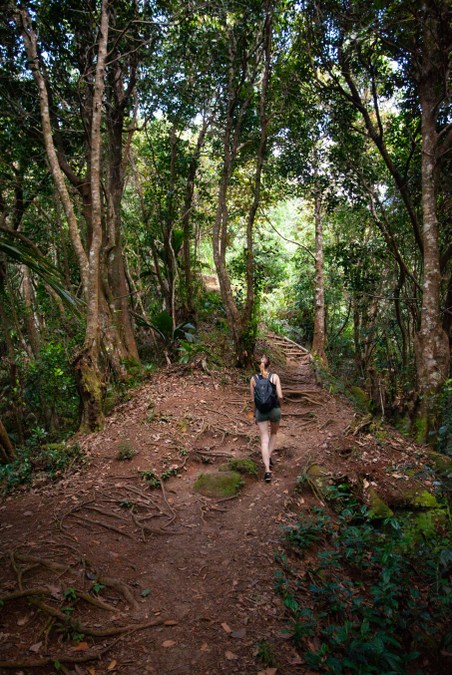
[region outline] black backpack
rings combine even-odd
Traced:
[[[276,392],[276,385],[272,384],[270,380],[272,373],[268,373],[268,378],[265,377],[259,374],[255,375],[254,400],[256,408],[263,413],[269,412],[272,409],[277,406],[278,400]]]

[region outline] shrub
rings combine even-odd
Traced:
[[[388,520],[384,529],[378,529],[366,518],[363,506],[348,506],[334,519],[323,507],[301,517],[297,524],[285,530],[286,556],[281,556],[281,569],[277,572],[276,587],[291,618],[288,629],[296,646],[300,648],[308,668],[330,673],[405,673],[411,662],[415,662],[419,656],[430,660],[431,672],[441,672],[441,654],[449,651],[452,638],[449,623],[452,595],[450,572],[452,568],[452,540],[444,528],[434,533],[429,541],[408,542],[397,519]],[[309,549],[310,573],[298,576],[294,562]],[[309,638],[315,635],[320,639],[316,647]]]

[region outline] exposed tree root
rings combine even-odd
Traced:
[[[19,668],[37,668],[55,664],[57,662],[63,664],[74,664],[85,663],[99,659],[109,651],[120,640],[138,631],[164,624],[164,619],[161,618],[139,624],[125,626],[111,630],[117,632],[104,632],[103,637],[119,635],[120,637],[99,649],[93,649],[84,654],[76,655],[72,655],[64,653],[56,654],[52,656],[20,661],[0,661],[0,668],[10,669]]]
[[[335,423],[335,420],[331,419],[327,419],[320,425],[319,425],[318,429],[321,430],[325,429],[328,426]]]
[[[325,402],[324,398],[317,392],[311,394],[304,390],[288,389],[284,389],[284,396],[286,400],[293,401],[298,401],[302,400],[312,405],[322,406]],[[319,396],[323,400],[318,400]]]
[[[314,419],[316,414],[311,411],[303,412],[293,412],[286,410],[284,410],[284,416],[298,417]]]
[[[371,414],[370,414],[358,423],[352,424],[347,425],[343,432],[345,437],[350,431],[353,436],[357,436],[360,432],[363,429],[370,426],[373,422],[373,418]]]
[[[229,452],[213,452],[206,450],[197,449],[194,454],[200,455],[206,457],[210,457],[214,458],[219,457],[226,457],[230,458],[233,454]]]
[[[229,419],[233,424],[237,424],[237,420],[232,418],[230,415],[222,411],[217,409],[213,409],[205,406],[203,406],[203,410],[206,410],[211,412],[217,414],[221,415]]]
[[[135,599],[130,589],[126,584],[115,578],[104,575],[95,575],[93,580],[101,584],[117,591],[131,607],[135,610],[139,608],[139,604]],[[16,552],[12,552],[11,556],[14,560],[16,564],[15,570],[18,575],[18,570],[17,561],[24,562],[31,562],[36,566],[42,566],[54,572],[66,572],[74,565],[69,565],[46,559],[33,556],[24,555]],[[97,598],[95,602],[100,601],[104,606],[101,608],[110,610],[114,607]],[[90,600],[87,601],[95,605],[93,596],[89,596]]]
[[[81,524],[86,526],[87,522],[93,525],[97,525],[104,528],[114,532],[130,539],[135,538],[128,532],[120,529],[112,525],[105,523],[104,522],[87,517],[88,516],[75,515],[74,517],[76,521],[77,521]]]

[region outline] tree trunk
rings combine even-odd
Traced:
[[[318,193],[315,198],[315,209],[314,213],[315,217],[315,303],[314,326],[313,339],[311,351],[314,356],[318,356],[323,365],[327,367],[328,363],[325,351],[325,311],[324,288],[324,268],[323,245],[323,228],[322,217],[321,198]]]
[[[24,320],[32,352],[35,359],[38,355],[40,342],[39,335],[35,320],[35,314],[33,304],[32,289],[30,275],[28,268],[23,264],[22,269],[23,278],[22,283],[23,298],[25,307]]]
[[[102,0],[101,16],[95,82],[94,87],[91,132],[91,150],[90,157],[91,179],[92,228],[89,252],[89,263],[86,331],[83,349],[75,360],[78,387],[82,406],[81,429],[93,431],[103,427],[103,381],[99,366],[100,344],[100,311],[101,301],[100,256],[102,241],[101,169],[101,125],[103,96],[105,85],[105,66],[108,36],[108,0]]]
[[[14,447],[3,424],[0,419],[0,463],[4,464],[12,461],[15,457],[15,452]]]
[[[251,93],[243,97],[242,87],[245,83],[244,79],[239,80],[240,85],[234,85],[235,69],[235,42],[231,38],[230,51],[228,102],[225,131],[223,141],[224,154],[216,217],[213,229],[213,254],[222,297],[236,352],[236,365],[243,368],[252,364],[254,354],[257,326],[253,318],[256,310],[255,293],[253,238],[254,228],[257,212],[260,202],[262,175],[266,154],[268,131],[267,101],[271,62],[272,22],[271,9],[269,3],[266,8],[266,14],[259,39],[261,43],[263,66],[260,84],[260,98],[259,109],[260,137],[256,160],[252,197],[247,216],[246,245],[246,294],[244,310],[240,312],[233,298],[230,280],[226,267],[226,250],[228,215],[227,197],[229,185],[233,170],[233,164],[237,157],[240,136],[242,131],[243,118],[251,102]],[[257,70],[252,71],[247,89],[252,93],[257,77]]]
[[[210,121],[208,117],[204,117],[202,126],[199,132],[195,149],[189,165],[185,191],[184,212],[182,218],[184,236],[183,241],[183,266],[185,287],[183,295],[184,299],[185,311],[188,319],[192,319],[195,313],[194,304],[194,296],[192,266],[192,255],[191,246],[192,234],[191,219],[195,189],[195,180],[198,167],[200,154],[204,144],[206,135]]]
[[[419,94],[421,110],[422,154],[422,191],[424,271],[421,324],[415,339],[415,347],[417,371],[421,401],[419,406],[418,439],[426,441],[430,430],[436,428],[436,416],[439,391],[448,374],[449,360],[449,350],[448,337],[441,324],[440,303],[441,280],[438,223],[436,208],[436,184],[438,137],[436,126],[439,97],[442,92],[441,72],[437,67],[436,59],[439,30],[438,20],[428,9],[424,24],[424,44],[423,67],[419,75]]]
[[[112,318],[120,337],[124,353],[124,358],[139,362],[139,357],[130,313],[129,298],[129,292],[126,279],[124,253],[121,240],[121,205],[124,189],[124,160],[123,141],[125,108],[129,94],[124,91],[122,72],[118,61],[112,66],[110,87],[114,102],[109,106],[107,120],[109,143],[108,152],[109,158],[107,234],[107,242],[104,253],[106,258],[105,263],[108,271],[106,276],[111,292],[111,306]],[[130,76],[134,83],[134,70]],[[129,84],[128,91],[132,88]]]

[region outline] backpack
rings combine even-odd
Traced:
[[[272,384],[271,379],[272,373],[269,372],[267,378],[259,374],[255,375],[254,400],[256,408],[261,412],[264,413],[268,412],[275,407],[277,407],[278,400],[276,392],[276,385]]]

